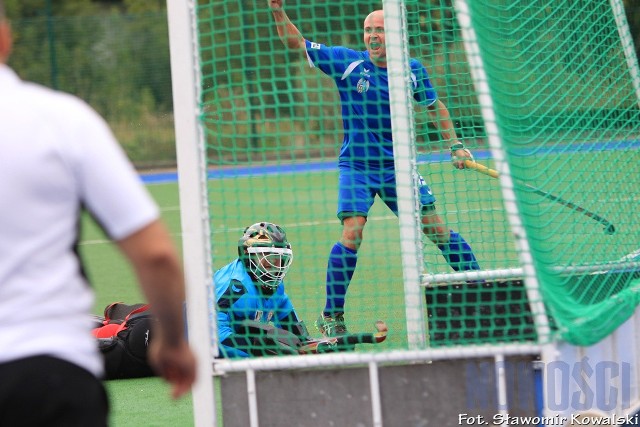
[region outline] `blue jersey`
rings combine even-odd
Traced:
[[[214,274],[215,294],[217,305],[216,309],[217,313],[219,342],[223,341],[234,333],[234,327],[238,325],[245,320],[250,320],[272,324],[276,327],[282,328],[280,321],[286,318],[294,309],[292,304],[284,289],[284,282],[280,284],[274,293],[268,297],[261,294],[256,285],[248,274],[240,258],[236,260],[221,268]]]
[[[368,170],[389,169],[393,170],[394,166],[388,77],[386,68],[376,66],[370,59],[368,51],[356,51],[343,47],[330,47],[317,43],[306,41],[307,54],[310,65],[317,67],[324,73],[332,78],[337,86],[340,98],[344,133],[344,138],[339,157],[340,164]],[[410,59],[411,79],[414,99],[420,104],[427,106],[434,103],[437,97],[425,68],[417,59]]]

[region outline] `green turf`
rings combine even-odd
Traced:
[[[284,226],[294,249],[294,262],[287,279],[288,292],[299,314],[306,322],[313,334],[318,334],[311,326],[324,305],[326,258],[333,244],[340,237],[341,227],[335,215],[337,171],[310,172],[306,173],[237,177],[209,181],[213,263],[215,269],[237,257],[236,245],[244,227],[259,220],[268,220]],[[390,327],[389,339],[375,350],[406,348],[402,272],[400,263],[401,249],[397,219],[378,199],[371,211],[359,257],[358,269],[349,288],[347,321],[351,330],[369,330],[376,319],[385,319]],[[470,242],[483,269],[518,267],[518,260],[503,205],[498,181],[472,171],[455,171],[449,163],[419,165],[420,173],[425,176],[438,199],[438,210],[448,223]],[[143,380],[113,381],[107,384],[113,402],[112,421],[113,426],[187,426],[192,424],[191,398],[175,402],[171,401],[166,385],[157,378]],[[85,220],[81,253],[97,295],[95,312],[100,314],[105,305],[115,301],[134,303],[143,301],[127,263],[91,220]],[[624,239],[624,231],[637,233],[637,226],[627,219],[632,218],[631,203],[620,203],[616,210],[580,192],[581,181],[589,178],[572,171],[573,176],[562,176],[575,190],[567,193],[588,207],[611,217],[621,232],[610,245],[605,243],[613,238],[591,232],[598,226],[589,218],[535,196],[524,199],[542,213],[553,212],[568,226],[585,232],[578,233],[574,245],[595,240],[615,256],[621,256],[630,251]],[[181,245],[179,203],[177,183],[149,185],[177,244]],[[425,268],[430,272],[450,272],[434,245],[424,242]],[[531,178],[530,184],[545,186],[552,185],[541,176],[536,180]],[[599,256],[598,251],[585,251],[583,262]],[[601,191],[613,193],[605,181]],[[569,247],[558,256],[573,253]],[[572,154],[572,161],[578,161],[578,154]],[[548,239],[563,239],[561,234]],[[607,158],[617,154],[605,153]]]
[[[194,426],[191,394],[177,400],[170,399],[170,390],[167,384],[159,378],[144,378],[142,379],[116,380],[106,382],[111,405],[111,411],[110,426],[115,427],[187,427]]]

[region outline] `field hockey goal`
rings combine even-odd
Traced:
[[[345,67],[343,80],[357,73],[352,90],[339,98],[335,81],[301,55],[282,46],[268,2],[167,0],[181,205],[183,252],[188,286],[187,311],[190,342],[199,355],[201,370],[193,393],[195,425],[374,425],[461,425],[478,418],[504,426],[506,416],[538,417],[548,425],[569,425],[574,415],[594,411],[603,416],[624,417],[639,411],[640,323],[638,313],[640,278],[640,72],[622,0],[459,0],[447,1],[403,0],[322,2],[286,1],[283,8],[305,38],[314,43],[363,51],[363,22],[370,11],[384,7],[387,69],[397,196],[397,217],[378,197],[369,212],[355,272],[346,298],[345,319],[351,331],[370,331],[377,320],[385,320],[390,333],[382,344],[358,344],[353,352],[227,359],[219,357],[213,272],[237,257],[237,242],[246,226],[268,220],[285,228],[295,257],[286,281],[287,293],[313,336],[320,337],[313,324],[324,307],[327,260],[343,229],[336,215],[338,196],[338,160],[343,139],[342,103],[361,102],[365,92],[378,90],[380,70]],[[472,248],[481,270],[453,271],[441,248],[422,233],[418,188],[423,178],[435,196],[438,215]],[[408,58],[416,58],[426,69],[439,99],[446,106],[458,138],[474,154],[475,166],[459,171],[451,166],[449,148],[454,140],[444,140],[436,124],[446,117],[413,103],[415,83]],[[380,103],[367,104],[370,123]]]

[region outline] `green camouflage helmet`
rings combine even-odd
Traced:
[[[271,290],[276,289],[285,277],[292,263],[293,254],[285,232],[280,226],[269,222],[258,222],[246,228],[238,243],[238,253],[251,277],[264,287]]]

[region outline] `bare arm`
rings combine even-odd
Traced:
[[[435,103],[429,106],[427,110],[430,118],[436,125],[441,135],[442,139],[452,145],[458,142],[452,119],[451,118],[447,108],[442,101],[438,99]]]
[[[291,49],[300,51],[301,56],[306,54],[305,38],[304,38],[298,29],[290,20],[283,8],[283,0],[269,0],[268,2],[276,25],[278,34],[283,44],[290,49]]]
[[[436,125],[439,130],[442,139],[451,147],[459,143],[451,117],[447,108],[443,102],[438,99],[434,104],[430,105],[427,109],[430,118]],[[464,160],[472,158],[470,153],[466,148],[461,148],[451,152],[454,158],[454,166],[459,169],[463,169],[465,167]]]
[[[180,261],[170,236],[164,225],[157,220],[131,235],[117,242],[119,248],[132,264],[143,292],[151,306],[154,314],[159,320],[149,352],[149,359],[156,372],[172,385],[173,397],[177,398],[189,390],[195,380],[196,364],[195,358],[186,341],[183,314],[183,304],[185,296],[184,278]]]

